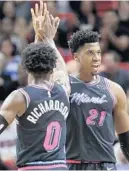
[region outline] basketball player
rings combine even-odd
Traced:
[[[52,170],[56,169],[62,170],[66,170],[67,168],[65,160],[65,152],[66,126],[66,119],[68,115],[69,111],[69,106],[67,86],[68,84],[66,77],[67,77],[67,73],[64,67],[64,61],[59,59],[62,57],[56,51],[56,47],[54,50],[49,44],[41,43],[32,43],[23,51],[22,58],[22,63],[28,74],[29,78],[33,78],[33,83],[29,84],[25,87],[15,91],[10,94],[4,102],[0,110],[0,132],[1,134],[16,117],[17,121],[17,132],[18,136],[17,143],[17,166],[22,170]],[[53,37],[56,32],[58,23],[54,25],[50,24],[49,37],[46,38],[52,41],[50,37]],[[62,72],[65,76],[64,78],[62,74],[63,81],[61,81],[61,77],[57,75],[58,64],[62,68]],[[48,29],[47,31],[44,27],[44,33],[46,37]],[[56,72],[56,80],[53,81],[52,73],[55,77]],[[58,83],[56,82],[62,82],[62,86]],[[58,62],[56,69],[56,62]],[[55,32],[51,32],[52,29]]]
[[[67,141],[66,145],[67,149],[67,157],[69,165],[69,170],[112,170],[116,169],[115,164],[116,161],[113,150],[113,145],[115,138],[115,128],[117,132],[125,155],[129,160],[129,117],[127,113],[126,97],[124,92],[121,87],[117,84],[105,78],[101,77],[97,74],[99,67],[101,64],[101,52],[99,42],[99,36],[97,32],[89,31],[79,31],[74,33],[69,43],[71,49],[74,57],[78,65],[79,74],[75,76],[70,76],[71,87],[71,91],[70,100],[71,104],[70,113],[67,120]]]
[[[67,142],[66,144],[68,165],[70,170],[116,170],[115,163],[116,162],[113,149],[113,145],[115,138],[115,128],[117,132],[120,140],[122,149],[127,159],[129,160],[129,117],[127,111],[127,103],[126,96],[122,88],[117,84],[105,78],[98,75],[98,70],[101,64],[101,51],[99,43],[99,36],[97,32],[89,31],[78,31],[74,33],[69,42],[69,46],[78,65],[79,74],[75,76],[70,76],[71,88],[70,102],[71,104],[70,109],[70,113],[67,120]]]

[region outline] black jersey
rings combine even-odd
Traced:
[[[41,87],[36,86],[27,86],[21,89],[20,90],[26,99],[27,105],[27,109],[25,113],[21,117],[17,117],[17,131],[18,135],[17,144],[17,163],[18,167],[21,167],[30,165],[57,164],[65,164],[65,152],[66,130],[66,119],[68,115],[69,111],[69,101],[67,96],[63,88],[59,84],[55,84],[51,91],[49,91]]]
[[[71,85],[70,106],[70,113],[67,119],[67,140],[66,142],[67,160],[77,160],[91,162],[115,162],[115,158],[113,149],[113,145],[115,138],[115,134],[113,120],[113,110],[116,99],[115,98],[110,90],[109,84],[109,80],[103,77],[97,76],[97,80],[94,84],[89,83],[85,83],[77,78],[71,76],[70,79]]]

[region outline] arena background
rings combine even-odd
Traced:
[[[99,32],[101,36],[100,41],[101,46],[103,63],[100,69],[100,74],[105,75],[112,80],[116,82],[122,86],[129,100],[129,75],[128,73],[129,67],[129,2],[128,1],[60,1],[47,1],[49,12],[54,16],[59,16],[61,20],[60,24],[55,40],[56,44],[66,63],[70,74],[76,72],[76,65],[73,59],[67,43],[72,33],[80,29],[81,30],[90,29]],[[21,58],[20,54],[26,45],[34,41],[34,33],[31,20],[30,8],[34,6],[35,1],[0,1],[0,98],[1,104],[10,92],[22,86],[26,85],[27,81],[26,73],[21,69],[20,65]],[[15,150],[15,142],[16,138],[15,121],[0,137],[0,156],[2,161],[11,169],[16,169],[15,162],[16,155]],[[119,143],[116,136],[116,141],[114,145],[115,152],[117,160],[118,166],[121,170],[129,169],[129,166],[120,149]]]

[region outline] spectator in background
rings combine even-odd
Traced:
[[[14,22],[9,18],[6,17],[2,20],[1,25],[2,25],[1,30],[1,37],[6,36],[4,35],[8,36],[11,36],[13,32],[13,28]]]
[[[94,4],[94,2],[88,1],[69,1],[70,6],[72,10],[76,13],[80,22],[80,29],[90,29],[95,31],[99,31],[100,26],[101,22],[100,16],[99,18],[97,15],[96,10]]]
[[[4,2],[3,7],[3,13],[4,17],[10,18],[11,20],[15,20],[15,5],[14,1],[6,1],[8,2]]]
[[[17,89],[18,83],[18,66],[20,62],[20,56],[18,55],[13,56],[13,53],[14,47],[10,39],[6,38],[2,40],[0,46],[0,50],[2,54],[3,54],[5,59],[4,66],[3,66],[4,68],[1,75],[2,75],[2,76],[4,80],[4,87],[6,92],[6,96],[12,92],[13,90]]]
[[[70,9],[69,1],[56,1],[56,5],[58,13],[64,13],[71,12],[71,7]]]
[[[79,31],[79,21],[76,15],[77,14],[71,13],[70,13],[68,18],[64,18],[60,23],[59,29],[58,29],[56,37],[57,40],[56,41],[57,47],[58,45],[58,50],[59,50],[62,56],[63,56],[66,63],[71,60],[73,59],[72,56],[71,52],[68,47],[68,43],[67,43],[74,31],[75,33],[78,29]]]
[[[104,55],[103,60],[103,64],[105,68],[105,71],[100,73],[100,75],[101,75],[117,83],[122,87],[126,94],[128,94],[129,86],[129,75],[128,71],[121,69],[120,68],[119,63],[120,65],[120,60],[121,60],[119,55],[114,51],[110,51]]]
[[[4,67],[3,74],[11,77],[11,80],[16,81],[14,80],[18,80],[18,66],[20,62],[20,56],[18,55],[13,55],[14,47],[10,39],[8,38],[6,38],[2,40],[0,48],[1,51],[4,55],[6,59],[6,63]]]
[[[16,47],[16,51],[14,52],[19,51],[20,51],[21,40],[19,36],[19,34],[18,36],[15,32],[14,34],[14,24],[16,23],[9,18],[4,18],[2,21],[2,26],[0,38],[1,40],[5,38],[5,37],[9,37],[15,46]]]
[[[69,1],[69,5],[73,12],[75,12],[78,16],[80,12],[80,7],[81,1]]]
[[[68,43],[67,43],[73,32],[77,32],[75,31],[79,30],[79,21],[76,15],[77,14],[71,13],[68,18],[66,18],[60,22],[59,28],[58,31],[58,42],[60,46],[64,48],[68,48]]]
[[[17,18],[21,17],[26,19],[28,23],[30,21],[31,17],[30,9],[31,7],[31,1],[15,1],[16,6],[15,10],[16,12],[16,18]]]
[[[128,61],[129,59],[129,30],[123,27],[120,27],[119,23],[119,19],[117,13],[113,11],[107,11],[109,12],[105,12],[103,17],[102,19],[102,23],[103,25],[100,31],[101,33],[101,46],[103,51],[114,50],[121,55],[122,59],[122,61]]]
[[[120,21],[120,26],[126,28],[124,29],[128,29],[129,27],[129,2],[127,1],[120,1],[119,4],[118,14]]]
[[[18,51],[19,52],[23,51],[21,50],[25,48],[27,44],[27,40],[26,40],[28,32],[29,31],[31,30],[28,29],[27,20],[26,22],[25,18],[24,18],[18,17],[20,18],[16,18],[14,26],[14,32],[15,38],[12,39],[14,40],[12,40],[17,47]]]
[[[57,15],[56,2],[54,1],[48,1],[47,3],[47,7],[51,15],[52,14],[55,18]]]
[[[80,11],[79,18],[81,24],[80,28],[81,26],[83,30],[83,26],[85,29],[89,29],[95,31],[99,31],[100,25],[101,23],[101,19],[97,16],[98,15],[94,13],[95,11],[94,2],[88,1],[81,1],[80,7]]]

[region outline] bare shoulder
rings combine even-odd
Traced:
[[[115,83],[111,81],[108,81],[111,83],[109,83],[111,88],[113,92],[116,97],[116,104],[115,104],[113,112],[115,128],[117,133],[120,134],[129,130],[129,116],[127,110],[127,100],[126,95],[124,91],[121,86],[116,83]]]
[[[25,105],[25,99],[23,95],[19,90],[16,90],[12,92],[5,100],[1,107],[1,110],[4,110],[13,109],[19,112],[19,113],[23,113],[25,111],[23,111],[25,107],[26,103]]]
[[[119,102],[122,101],[124,102],[127,101],[126,95],[122,87],[118,84],[110,80],[108,80],[109,82],[110,87],[115,96],[118,102],[119,100]]]
[[[5,100],[3,104],[13,104],[11,103],[16,104],[18,104],[23,102],[24,100],[24,98],[22,94],[19,90],[14,90]]]

